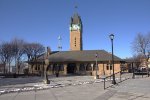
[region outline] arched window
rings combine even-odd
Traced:
[[[62,71],[64,71],[64,67],[63,64],[60,64],[59,66],[59,70]]]
[[[96,63],[94,63],[93,68],[94,72],[95,71],[97,66],[97,70],[99,70],[98,63],[96,67]]]
[[[80,64],[80,66],[79,70],[81,71],[85,71],[85,65],[84,64]]]
[[[49,64],[48,66],[48,70],[51,71],[53,70],[53,66]]]
[[[92,67],[91,64],[88,63],[86,67],[87,72],[88,71],[92,71]]]

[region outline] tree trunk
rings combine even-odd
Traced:
[[[10,72],[10,62],[9,64],[9,74]]]
[[[4,67],[3,71],[4,75],[6,71],[5,72],[6,63],[4,63]]]
[[[20,72],[20,65],[18,65],[18,75]]]
[[[17,64],[16,55],[15,58],[15,67],[16,67],[15,71],[17,74]]]
[[[17,74],[19,74],[19,70],[18,61],[16,62]]]

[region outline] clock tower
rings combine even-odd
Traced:
[[[71,17],[70,28],[70,50],[82,50],[82,22],[80,16],[76,13]]]

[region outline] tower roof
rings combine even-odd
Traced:
[[[79,15],[77,14],[79,13],[74,13],[74,14],[71,18],[71,24],[80,24],[81,23],[81,19]]]

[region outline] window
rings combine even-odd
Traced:
[[[75,48],[76,46],[76,36],[75,38]]]
[[[107,64],[106,69],[109,70],[109,64]]]
[[[48,66],[48,70],[51,70],[49,71],[53,70],[53,66],[49,65]]]
[[[94,71],[96,71],[96,68],[97,66],[97,70],[99,70],[98,63],[96,67],[96,63],[94,63],[93,68]]]
[[[112,70],[112,65],[110,65],[110,70]]]
[[[91,64],[88,63],[86,67],[87,72],[88,71],[92,71],[92,69]]]
[[[62,71],[64,71],[64,67],[61,63],[59,66],[59,70]]]
[[[56,63],[54,64],[53,65],[53,71],[58,71],[58,67]]]
[[[35,68],[35,70],[38,70],[36,71],[40,70],[40,65],[36,65]]]
[[[57,64],[55,63],[52,68],[53,71],[64,71],[64,67],[63,64]]]
[[[84,64],[80,64],[80,66],[79,70],[81,71],[85,71],[85,65]]]
[[[37,66],[35,66],[35,70],[38,70]]]

